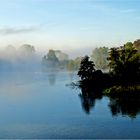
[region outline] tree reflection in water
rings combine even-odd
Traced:
[[[110,111],[112,115],[113,116],[117,116],[121,115],[127,117],[125,116],[132,118],[136,118],[139,113],[140,115],[140,94],[138,90],[133,90],[135,91],[128,91],[124,93],[123,91],[118,94],[115,94],[116,95],[118,96],[108,96],[109,100],[109,104],[108,106]],[[93,109],[94,108],[96,104],[96,100],[98,100],[102,99],[103,95],[103,88],[96,85],[97,86],[92,85],[88,83],[80,83],[79,87],[81,91],[80,95],[79,93],[79,99],[80,97],[82,107],[84,111],[88,114],[90,114],[91,109]],[[114,95],[114,93],[112,93],[113,95]]]
[[[83,84],[79,86],[81,90],[81,93],[79,95],[81,102],[82,107],[85,112],[85,113],[90,114],[90,110],[95,106],[96,100],[98,100],[102,99],[102,93],[100,88],[95,88],[91,85],[87,84],[89,85],[85,84]]]
[[[110,98],[110,100],[109,107],[111,112],[113,116],[119,116],[117,115],[127,116],[131,118],[136,118],[137,115],[140,114],[140,101],[139,97],[138,99],[128,99],[130,98],[126,99],[128,98],[118,99],[120,98],[116,99]]]
[[[54,72],[49,72],[48,75],[48,81],[51,86],[54,86],[56,82],[56,74],[58,73]]]

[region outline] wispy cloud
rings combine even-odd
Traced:
[[[34,32],[40,29],[40,26],[30,26],[28,27],[6,27],[0,28],[0,34],[5,35],[9,35],[18,34],[27,33]]]
[[[124,9],[119,11],[122,13],[133,13],[137,11],[134,9]]]

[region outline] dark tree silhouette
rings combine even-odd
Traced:
[[[109,62],[110,72],[115,76],[119,78],[121,78],[121,80],[129,81],[133,81],[133,80],[137,79],[137,78],[140,74],[140,55],[136,52],[138,52],[136,48],[134,48],[132,43],[130,42],[126,43],[125,45],[118,48],[111,48],[110,50],[110,54],[108,58]]]
[[[89,56],[84,56],[86,57],[83,57],[81,61],[80,66],[78,73],[78,76],[81,77],[81,80],[88,80],[92,79],[93,72],[95,71],[94,65],[95,66],[93,61],[91,61],[89,60]]]
[[[111,98],[110,96],[109,101],[110,99],[109,104],[108,108],[109,107],[111,112],[113,116],[117,116],[120,115],[124,116],[124,115],[129,117],[132,118],[136,118],[137,115],[140,114],[140,100],[139,98],[135,98],[131,97],[132,98],[125,98],[127,97],[123,98],[124,97],[120,98]]]

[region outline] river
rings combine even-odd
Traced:
[[[2,72],[0,75],[0,139],[6,139],[10,138],[15,139],[43,139],[52,138],[57,139],[59,138],[64,139],[68,139],[72,138],[77,139],[104,138],[104,139],[113,138],[140,138],[140,115],[138,114],[134,117],[130,117],[129,115],[120,113],[113,115],[109,106],[109,99],[105,97],[99,100],[95,100],[90,108],[88,112],[84,109],[79,95],[81,91],[78,89],[73,89],[68,85],[72,82],[77,80],[76,73],[58,72],[47,73],[39,72],[21,72],[14,73]]]

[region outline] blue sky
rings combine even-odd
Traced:
[[[13,44],[15,46],[19,46],[26,43],[32,44],[39,50],[43,50],[51,48],[57,49],[68,50],[88,49],[96,47],[105,46],[117,46],[122,44],[128,41],[133,41],[140,38],[140,29],[139,31],[140,23],[140,0],[0,0],[0,48],[9,44]]]

